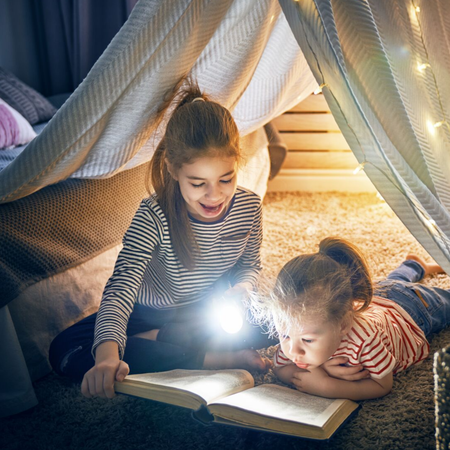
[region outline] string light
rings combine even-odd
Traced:
[[[434,123],[428,120],[427,123],[427,127],[429,131],[432,135],[434,135],[436,131],[436,129],[447,123],[445,120],[442,120]]]
[[[421,222],[427,224],[427,227],[430,231],[430,235],[431,239],[438,243],[439,247],[445,247],[448,256],[450,253],[450,241],[446,234],[439,227],[434,220],[424,213],[423,208],[421,204],[416,204],[414,194],[407,192],[404,186],[397,177],[396,173],[393,169],[389,174],[373,163],[366,160],[365,152],[357,134],[347,119],[345,114],[338,100],[330,88],[329,92],[354,138],[364,158],[364,163],[359,164],[353,173],[356,174],[363,169],[366,163],[382,174],[391,184],[396,189],[402,194],[405,200],[412,206],[412,210],[416,215],[417,219],[420,213]],[[431,67],[428,63],[419,63],[417,68],[421,71],[430,66],[431,77],[433,77],[439,104],[444,120],[436,123],[437,127],[446,124],[450,132],[450,125],[446,120],[441,97],[437,84],[436,77]],[[419,13],[421,8],[415,5],[415,0],[412,0],[411,11],[411,20],[417,23],[420,30],[421,38],[427,60],[429,59],[422,33],[422,28]],[[309,42],[307,42],[317,64],[317,68],[320,73],[322,81],[324,78],[324,74],[318,59]],[[314,92],[315,95],[321,92],[326,83],[322,83]],[[432,122],[428,121],[430,129],[435,132],[436,128]],[[382,200],[381,194],[377,194]],[[297,2],[300,0],[293,0]]]
[[[354,175],[358,174],[362,169],[363,171],[365,164],[366,166],[366,162],[364,162],[360,164],[354,169],[353,173]]]
[[[323,88],[329,85],[326,84],[328,83],[323,83],[317,87],[314,91],[314,95],[317,95],[321,93]]]
[[[272,23],[274,19],[275,15],[272,15],[270,19],[270,23]]]
[[[438,128],[445,124],[450,130],[449,124],[446,119],[441,97],[438,86],[436,76],[431,66],[428,62],[424,63],[420,61],[417,65],[418,72],[423,72],[426,68],[430,68],[431,75],[434,81],[434,85],[436,92],[437,98],[442,115],[444,118],[443,120],[433,123],[427,120],[427,127],[430,133],[430,134],[434,135],[437,127]],[[427,60],[429,60],[427,48],[424,40],[421,21],[418,14],[420,11],[420,7],[415,5],[415,1],[412,0],[412,6],[416,12],[416,19],[420,34],[422,44],[425,54]]]
[[[346,123],[347,126],[354,137],[364,158],[364,162],[358,165],[353,172],[355,175],[365,168],[366,163],[378,171],[389,180],[393,187],[397,189],[403,196],[406,201],[412,206],[412,210],[416,216],[430,231],[430,236],[435,242],[439,242],[438,246],[445,249],[448,256],[450,253],[450,240],[431,217],[424,211],[420,203],[416,204],[414,193],[410,192],[406,189],[401,180],[397,178],[396,171],[391,170],[390,175],[373,163],[366,160],[365,152],[357,134],[347,119],[345,114],[338,100],[330,88],[329,92]],[[433,79],[440,108],[442,114],[443,120],[436,122],[427,121],[427,125],[431,133],[435,133],[437,128],[445,124],[450,132],[450,125],[447,121],[435,75],[429,62],[417,62],[417,71],[422,72],[428,68]],[[427,51],[422,32],[422,26],[420,22],[420,7],[415,5],[415,0],[412,0],[410,19],[416,23],[420,31],[420,35],[422,43],[424,49],[425,61],[429,60]],[[318,59],[309,42],[307,42],[317,63],[317,68],[320,73],[321,79],[324,80],[324,74]],[[327,84],[323,82],[314,92],[315,95],[319,94]],[[377,192],[377,197],[384,201],[383,197]],[[294,0],[295,3],[300,0]]]
[[[427,67],[430,67],[430,64],[426,63],[418,63],[417,67],[419,71],[419,72],[423,72]]]
[[[436,130],[435,131],[434,123],[428,120],[426,123],[427,125],[428,131],[433,135],[434,135]]]
[[[445,122],[446,124],[446,121],[440,121],[433,124],[434,129],[435,128],[441,127]]]
[[[430,217],[426,217],[424,214],[424,218],[426,226],[433,232],[435,232],[437,229],[437,225],[435,221]]]

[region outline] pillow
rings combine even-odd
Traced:
[[[0,100],[0,149],[8,149],[17,146],[29,143],[36,135],[35,131],[23,116],[1,99]]]
[[[0,69],[0,97],[23,116],[31,125],[49,120],[56,113],[56,108],[44,97],[32,88],[21,81],[13,74],[1,68]]]

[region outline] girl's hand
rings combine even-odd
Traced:
[[[249,297],[249,293],[252,288],[252,286],[248,283],[238,283],[226,291],[225,290],[224,296],[227,297],[231,297],[239,300],[243,302],[244,301]]]
[[[238,307],[241,312],[241,314],[245,315],[247,306],[246,307],[246,302],[249,297],[249,293],[252,287],[249,283],[238,283],[224,292],[224,296],[223,297],[227,300],[232,302]]]
[[[314,395],[322,396],[326,396],[326,392],[324,389],[326,382],[329,377],[325,370],[320,367],[307,371],[295,371],[293,374],[292,383],[297,390]]]
[[[367,378],[370,378],[370,374],[369,371],[365,370],[362,365],[351,366],[347,366],[343,365],[348,362],[348,358],[344,357],[337,357],[327,361],[323,364],[321,366],[327,374],[331,377],[341,379],[347,381],[356,381]]]
[[[119,359],[117,342],[108,341],[99,345],[96,351],[96,361],[95,366],[90,369],[84,376],[81,386],[81,391],[84,396],[88,398],[96,397],[107,398],[115,398],[114,381],[122,381],[129,372],[129,367],[127,363]]]
[[[275,374],[280,380],[286,384],[293,385],[294,377],[295,379],[295,374],[298,372],[307,372],[303,369],[298,368],[295,364],[290,364],[285,366],[279,367],[274,367],[274,370],[273,368]]]

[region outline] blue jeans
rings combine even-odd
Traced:
[[[450,324],[450,290],[446,290],[438,288],[425,286],[418,283],[424,277],[424,270],[420,263],[413,260],[406,260],[399,267],[389,274],[386,280],[380,282],[375,285],[374,295],[389,299],[396,302],[408,313],[427,336],[433,333],[439,332]]]

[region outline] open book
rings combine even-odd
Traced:
[[[359,405],[351,400],[321,398],[300,392],[294,389],[273,384],[263,384],[255,387],[253,378],[250,373],[244,370],[183,370],[179,369],[166,372],[131,375],[127,376],[124,381],[115,383],[116,392],[166,403],[195,410],[194,417],[205,422],[213,422],[315,439],[328,439]]]

